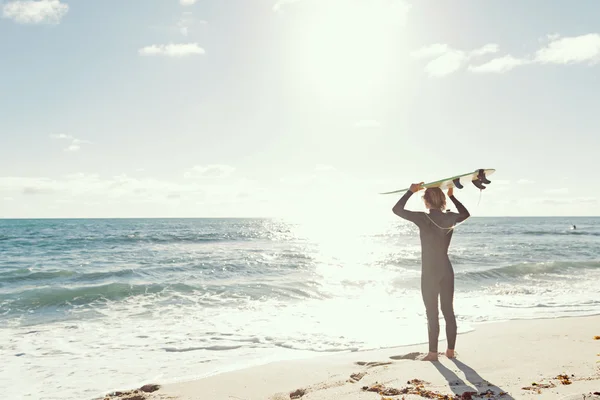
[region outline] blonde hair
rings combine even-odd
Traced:
[[[434,209],[444,210],[446,206],[446,197],[443,191],[438,187],[431,188],[426,188],[423,198],[428,206]]]

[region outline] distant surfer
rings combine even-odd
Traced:
[[[446,322],[446,334],[448,346],[446,353],[447,358],[454,358],[457,329],[456,320],[453,308],[454,282],[454,271],[447,253],[455,225],[467,219],[470,215],[468,211],[453,195],[453,188],[448,189],[448,196],[457,208],[458,212],[444,212],[446,205],[446,198],[443,191],[439,187],[426,189],[423,198],[429,213],[405,210],[405,206],[409,198],[416,192],[422,189],[422,183],[411,185],[409,190],[405,193],[393,208],[393,212],[397,215],[416,224],[419,228],[420,232],[422,259],[421,290],[428,322],[429,352],[422,360],[427,361],[436,361],[438,357],[439,319],[438,308],[438,295],[440,299],[441,310]]]
[[[576,229],[576,225],[573,225],[572,228],[574,231]]]

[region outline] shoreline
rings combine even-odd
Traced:
[[[337,356],[343,354],[358,354],[370,352],[409,348],[420,346],[424,346],[428,344],[426,337],[423,341],[414,343],[359,350],[349,350],[329,351],[323,352],[304,350],[296,350],[294,351],[308,352],[306,356],[287,358],[279,358],[272,361],[262,362],[255,364],[249,363],[252,365],[236,367],[234,363],[232,369],[226,368],[224,370],[207,373],[200,376],[190,378],[180,377],[169,379],[162,381],[162,385],[168,385],[199,380],[212,377],[217,375],[239,371],[252,368],[256,368],[274,363],[283,362],[290,362],[300,360],[317,359],[323,357],[325,358]],[[484,326],[498,324],[505,324],[514,321],[524,321],[553,320],[563,319],[584,318],[600,316],[600,313],[593,313],[588,315],[547,317],[529,318],[519,318],[500,320],[485,321],[469,323],[471,329],[457,334],[458,338],[472,334],[476,332],[478,326]],[[441,330],[439,340],[440,347],[446,342],[445,333]],[[425,323],[423,328],[426,329]],[[441,325],[442,329],[445,326]]]
[[[459,335],[457,343],[457,363],[441,356],[438,363],[414,361],[412,354],[426,351],[427,343],[400,346],[384,349],[343,352],[299,359],[278,361],[220,373],[193,380],[173,382],[146,382],[162,385],[155,393],[137,394],[142,399],[194,400],[204,398],[215,400],[241,399],[245,400],[264,399],[275,400],[290,399],[290,393],[300,390],[302,400],[349,399],[402,399],[397,396],[387,396],[381,387],[380,393],[362,390],[363,386],[372,389],[377,382],[389,390],[388,395],[396,390],[430,390],[436,393],[451,395],[462,390],[484,392],[485,386],[494,392],[491,398],[503,399],[536,398],[582,398],[583,393],[592,393],[589,399],[597,398],[593,394],[600,391],[600,340],[594,340],[594,336],[600,335],[600,314],[583,316],[493,321],[474,324],[475,329]],[[421,386],[407,385],[409,379],[418,379],[424,382]],[[445,333],[441,330],[439,351],[444,351]],[[563,384],[555,377],[565,373],[570,384]],[[423,398],[409,392],[404,399]],[[408,359],[391,359],[400,352]],[[107,399],[127,399],[127,396],[114,396]],[[487,386],[485,382],[494,382],[494,386]],[[360,377],[355,383],[351,376]],[[500,396],[501,391],[509,394]]]

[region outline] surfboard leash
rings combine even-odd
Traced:
[[[447,234],[451,231],[455,229],[454,228],[462,224],[464,221],[461,222],[452,226],[453,227],[446,228],[439,226],[436,222],[432,220],[428,213],[424,213],[431,222],[437,227],[442,230],[447,230],[446,234]]]

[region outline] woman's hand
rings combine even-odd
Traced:
[[[411,184],[409,190],[414,193],[422,189],[421,185],[425,182],[422,182],[417,184],[415,183]]]
[[[455,188],[451,187],[450,187],[447,192],[447,196],[449,197],[453,196],[453,189]]]

